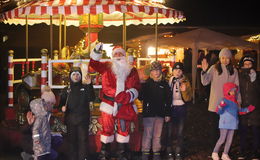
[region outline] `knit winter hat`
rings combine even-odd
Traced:
[[[180,70],[184,71],[184,67],[183,63],[179,62],[175,62],[177,63],[174,63],[172,70],[176,69],[180,69]]]
[[[242,59],[242,64],[246,61],[251,61],[254,65],[254,61],[255,61],[252,57],[247,55],[248,56],[244,56]]]
[[[79,67],[73,67],[70,72],[69,78],[70,76],[70,82],[73,83],[81,83],[82,81],[82,75],[81,68]],[[80,81],[76,82],[73,81],[73,76],[72,75],[75,74],[79,74],[80,78],[79,77]]]
[[[150,66],[150,71],[155,70],[160,70],[161,72],[162,68],[161,63],[158,61],[153,61]]]
[[[115,46],[112,51],[112,55],[113,57],[115,53],[122,53],[124,57],[125,55],[126,57],[126,51],[120,46]]]
[[[219,54],[219,58],[222,57],[226,57],[231,59],[232,57],[232,53],[231,52],[228,48],[225,48],[221,49],[221,50]]]
[[[54,93],[52,92],[50,87],[49,86],[45,86],[42,90],[42,93],[41,98],[44,99],[45,102],[50,102],[48,103],[55,104],[56,103],[56,99]]]

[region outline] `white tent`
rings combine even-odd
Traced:
[[[232,49],[257,49],[257,46],[254,44],[232,36],[217,32],[204,28],[200,28],[194,30],[185,32],[183,33],[177,34],[171,38],[163,38],[158,40],[158,46],[178,47],[187,48],[191,48],[193,53],[192,60],[192,81],[193,93],[193,97],[195,97],[195,93],[196,75],[196,70],[198,55],[198,49],[221,49],[225,47]],[[147,41],[147,43],[153,44],[153,41]],[[193,102],[195,102],[195,98],[194,98]]]

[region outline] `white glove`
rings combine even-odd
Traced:
[[[253,82],[256,80],[256,73],[254,69],[251,69],[250,72],[249,77],[250,75],[250,81]]]
[[[101,54],[103,49],[103,43],[100,42],[97,44],[96,45],[94,49],[94,52]]]

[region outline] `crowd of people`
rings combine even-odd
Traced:
[[[183,160],[184,136],[185,121],[187,113],[187,109],[192,99],[192,88],[189,80],[185,75],[183,62],[176,62],[172,67],[172,75],[168,81],[162,72],[162,65],[158,60],[151,63],[149,68],[150,74],[148,79],[140,81],[137,70],[134,66],[129,63],[124,49],[120,47],[114,47],[112,54],[112,60],[108,62],[101,62],[102,54],[102,43],[98,43],[90,54],[90,66],[102,75],[102,92],[100,96],[101,101],[100,106],[101,115],[100,115],[102,127],[100,138],[101,144],[101,150],[98,156],[98,160],[108,160],[114,156],[119,160],[130,160],[129,151],[130,130],[131,122],[137,119],[137,109],[134,102],[137,98],[142,102],[143,110],[141,114],[142,118],[143,133],[141,145],[142,160],[161,160],[163,156],[166,160]],[[206,59],[202,59],[200,76],[201,82],[205,86],[210,84],[210,93],[208,109],[209,113],[208,119],[213,125],[209,128],[212,152],[209,154],[213,160],[231,160],[229,153],[235,131],[238,129],[240,138],[240,150],[239,159],[248,159],[248,146],[252,144],[250,158],[253,160],[259,159],[260,115],[260,105],[259,101],[260,85],[256,70],[254,69],[255,61],[252,57],[246,55],[241,60],[239,71],[232,63],[232,54],[229,49],[223,48],[219,54],[219,60],[210,67]],[[91,79],[89,75],[83,76],[81,69],[77,67],[72,68],[69,76],[70,80],[70,84],[61,93],[59,105],[62,111],[65,115],[65,123],[67,127],[68,147],[68,160],[83,160],[88,159],[88,140],[90,117],[89,103],[95,100],[95,95]],[[49,121],[50,111],[55,102],[55,97],[49,87],[42,91],[42,97],[30,102],[31,112],[27,113],[28,124],[30,125],[32,140],[32,150],[30,153],[35,160],[49,160],[57,158],[51,142],[52,138]],[[116,140],[116,155],[112,155],[111,144]],[[253,142],[249,142],[247,139],[250,128],[252,131]],[[162,136],[163,125],[167,125],[167,135]],[[225,144],[221,159],[219,153],[223,144]],[[163,144],[166,149],[165,155],[161,155]],[[162,137],[167,140],[162,143]]]

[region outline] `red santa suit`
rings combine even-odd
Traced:
[[[105,143],[110,143],[114,141],[114,134],[115,124],[117,129],[116,134],[116,141],[120,143],[128,143],[129,141],[130,122],[136,118],[137,110],[136,106],[134,105],[134,101],[138,96],[138,90],[140,87],[140,83],[138,73],[136,68],[132,68],[128,75],[123,79],[117,78],[116,74],[112,71],[112,62],[100,62],[101,56],[103,55],[97,52],[93,51],[90,55],[91,59],[89,64],[91,67],[102,75],[102,92],[100,108],[101,113],[102,125],[103,129],[101,133],[101,142]],[[120,119],[125,120],[123,126]],[[125,51],[121,48],[120,50],[125,53]]]

